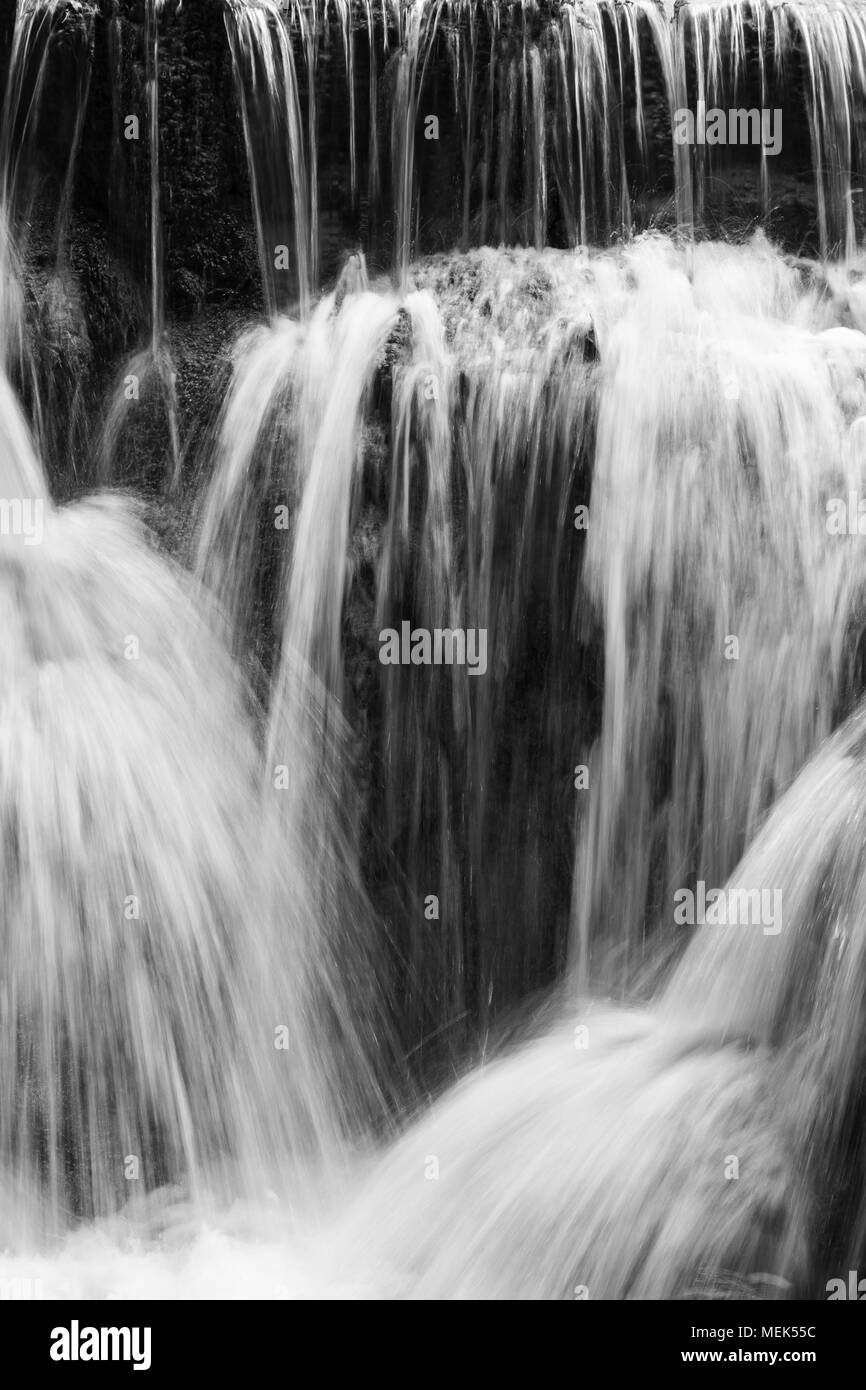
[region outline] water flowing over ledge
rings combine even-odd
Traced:
[[[382,153],[390,143],[394,257],[403,278],[429,211],[422,193],[433,141],[447,146],[452,170],[458,150],[463,184],[452,182],[462,246],[490,240],[545,245],[552,234],[570,246],[628,233],[665,211],[652,180],[672,187],[674,222],[683,231],[702,226],[719,184],[735,189],[744,167],[728,150],[691,149],[673,139],[677,112],[688,107],[778,108],[791,127],[792,149],[802,159],[802,127],[807,126],[817,202],[817,231],[821,250],[854,251],[856,169],[862,167],[860,103],[866,70],[866,20],[857,5],[734,2],[663,4],[658,0],[577,0],[560,3],[476,3],[472,0],[274,5],[233,0],[225,12],[241,91],[266,104],[255,140],[245,104],[245,129],[263,265],[270,264],[267,219],[278,206],[262,190],[279,188],[280,177],[266,146],[266,129],[283,103],[296,212],[295,233],[311,228],[311,257],[298,248],[299,276],[316,278],[318,62],[321,42],[334,24],[341,33],[347,86],[348,152],[352,204],[361,201],[359,130],[367,126],[366,230],[382,217],[377,198],[385,176]],[[773,194],[772,158],[763,142],[757,152],[761,216],[768,218]],[[367,70],[370,114],[365,123],[356,94],[358,74]],[[390,110],[389,140],[383,140],[378,114],[383,87]],[[305,89],[308,118],[305,143],[298,88]],[[442,77],[451,79],[451,99],[442,103]]]
[[[196,8],[22,2],[10,30],[0,152],[0,606],[5,642],[0,674],[0,1271],[63,1295],[493,1297],[823,1297],[828,1279],[863,1262],[863,760],[866,309],[859,221],[866,12],[853,4],[238,4],[218,8],[212,72],[198,67],[188,109],[173,64]],[[194,115],[228,89],[249,276],[234,283],[216,347],[196,359],[220,287],[216,277],[181,311],[184,235],[178,149],[219,166],[222,147]],[[676,110],[699,105],[782,107],[783,151],[679,146],[672,137]],[[381,661],[381,634],[409,630],[484,635],[485,667]],[[805,163],[811,195],[805,250],[774,199]],[[346,229],[337,268],[327,169],[339,169]],[[744,216],[718,190],[735,175],[756,189]],[[677,895],[700,893],[702,925],[677,920]],[[770,929],[744,909],[764,893],[781,908]],[[104,119],[106,190],[91,175]],[[58,93],[74,96],[63,130],[52,127]],[[745,904],[742,918],[704,911],[719,899]]]

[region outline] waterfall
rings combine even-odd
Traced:
[[[62,0],[43,5],[34,1],[16,7],[0,125],[0,370],[15,374],[31,404],[36,431],[43,449],[49,450],[55,443],[53,415],[58,411],[51,387],[42,380],[37,355],[26,331],[19,261],[25,250],[35,190],[28,163],[36,138],[41,99],[48,79],[52,40],[60,34],[75,46],[77,59],[72,112],[73,137],[66,152],[64,179],[56,221],[56,274],[44,293],[44,315],[49,324],[67,313],[67,291],[63,274],[64,245],[76,156],[89,87],[93,23],[93,8],[83,5],[70,17]],[[70,428],[63,443],[75,436]],[[74,422],[77,409],[70,410]]]
[[[0,41],[0,616],[0,1276],[40,1277],[56,1295],[148,1293],[410,1299],[816,1300],[865,1258],[862,797],[866,775],[866,278],[864,204],[866,9],[854,0],[296,0],[19,1]]]
[[[182,1184],[194,1197],[223,1187],[228,1164],[237,1170],[231,1190],[271,1169],[277,1184],[283,1154],[337,1154],[341,1119],[319,1082],[327,1044],[317,1034],[304,977],[323,963],[298,955],[315,887],[299,859],[292,864],[270,839],[270,809],[262,792],[264,733],[250,716],[245,693],[207,617],[207,605],[183,577],[150,550],[134,509],[104,497],[45,515],[43,543],[15,554],[4,539],[3,603],[8,650],[3,682],[3,874],[5,947],[0,1148],[8,1178],[23,1189],[40,1182],[46,1193],[45,1219],[55,1226],[70,1212],[111,1212],[140,1173],[147,1185]],[[17,488],[45,487],[8,388],[4,387],[4,440]],[[287,751],[298,779],[309,750],[297,739]]]
[[[558,208],[569,244],[584,244],[631,230],[637,213],[647,226],[646,198],[654,198],[653,220],[670,215],[640,176],[671,166],[674,225],[695,233],[719,217],[707,207],[708,196],[733,188],[739,165],[715,141],[690,149],[674,138],[677,111],[687,107],[784,106],[784,117],[807,122],[818,211],[820,249],[852,255],[856,245],[854,169],[861,167],[855,94],[866,62],[866,29],[858,7],[846,3],[769,5],[765,0],[701,0],[666,9],[654,0],[565,0],[560,6],[475,4],[473,0],[415,0],[407,6],[382,4],[380,37],[371,5],[335,4],[349,91],[347,141],[353,204],[358,190],[354,69],[362,35],[370,77],[370,202],[376,203],[379,137],[374,115],[377,51],[393,66],[390,133],[394,217],[394,261],[404,280],[417,220],[430,212],[419,199],[415,164],[435,137],[423,125],[431,75],[443,50],[453,67],[457,138],[462,145],[463,183],[459,221],[464,245],[486,237],[486,194],[479,210],[473,186],[488,188],[493,163],[500,202],[498,239],[545,245],[552,230],[546,186],[555,176]],[[228,11],[246,34],[247,59],[238,66],[242,105],[250,82],[243,74],[256,50],[264,66],[270,44],[285,43],[285,29],[257,3],[239,2]],[[314,117],[319,47],[308,38],[329,20],[325,2],[309,18],[300,6],[285,9],[285,27],[299,34],[298,59],[307,66],[310,120]],[[766,144],[759,142],[760,213],[770,219],[773,174]],[[254,150],[249,150],[254,203],[279,209],[277,182],[265,191]],[[296,120],[289,126],[292,158],[301,157],[304,143]],[[647,71],[658,70],[652,118],[647,117]],[[796,116],[785,78],[795,73],[802,106]],[[517,148],[511,127],[516,115],[525,130]],[[315,170],[310,162],[308,198],[316,203]],[[281,91],[295,91],[294,77],[276,78]],[[477,153],[479,119],[485,128],[483,155]],[[554,102],[549,120],[545,113],[549,93]]]
[[[306,179],[303,140],[293,53],[279,7],[268,3],[239,3],[226,6],[225,16],[239,88],[262,279],[267,309],[272,314],[289,303],[289,294],[280,286],[293,283],[283,272],[292,269],[302,317],[307,312],[309,291],[310,197]],[[294,267],[287,265],[288,249],[285,243],[291,233]]]

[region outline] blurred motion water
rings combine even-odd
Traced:
[[[160,126],[160,0],[146,11],[148,340],[119,358],[94,438],[95,476],[127,481],[130,382],[159,402],[168,440],[158,500],[115,489],[60,502],[46,476],[62,435],[32,323],[28,252],[34,194],[27,171],[54,44],[67,37],[80,76],[57,211],[55,306],[65,305],[64,252],[97,17],[21,0],[12,33],[0,150],[0,1274],[43,1281],[45,1296],[646,1299],[823,1297],[828,1278],[864,1259],[864,726],[866,291],[856,212],[866,21],[860,5],[573,0],[558,6],[230,1],[223,11],[249,187],[263,311],[235,337],[198,439],[181,440],[175,359],[165,305]],[[715,156],[670,143],[674,215],[664,229],[641,223],[632,172],[680,105],[773,99],[789,65],[800,64],[821,260],[782,249],[762,229],[704,241]],[[334,283],[322,286],[317,148],[331,23],[346,72],[349,198],[373,229],[389,178],[391,272],[353,249]],[[454,88],[461,249],[418,255],[425,81],[444,51]],[[477,681],[460,661],[382,663],[381,634],[404,627],[424,633],[485,633],[487,660]],[[703,923],[677,917],[683,896],[716,904]],[[759,150],[760,199],[769,217],[773,172]],[[380,149],[376,118],[386,92],[391,149]],[[181,539],[158,537],[153,517],[173,517]]]

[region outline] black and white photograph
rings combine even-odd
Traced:
[[[866,0],[0,0],[0,1323],[46,1329],[20,1336],[25,1374],[178,1370],[159,1322],[228,1301],[259,1320],[260,1353],[306,1327],[298,1303],[568,1301],[583,1348],[606,1328],[608,1369],[639,1340],[644,1372],[703,1362],[822,1365],[824,1303],[866,1300]],[[213,1347],[235,1312],[203,1309]]]

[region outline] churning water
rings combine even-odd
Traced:
[[[866,1258],[866,717],[863,713],[866,497],[866,288],[854,184],[866,73],[866,14],[857,4],[613,3],[510,5],[227,3],[224,12],[265,314],[236,334],[213,407],[193,444],[182,439],[163,280],[158,3],[146,11],[148,329],[92,431],[94,478],[122,476],[129,381],[151,392],[164,421],[164,486],[182,538],[159,537],[150,495],[52,487],[45,472],[62,436],[29,308],[27,159],[56,41],[70,24],[80,104],[58,206],[57,265],[62,264],[97,16],[89,7],[20,0],[11,39],[0,154],[0,1276],[41,1281],[45,1297],[823,1298],[828,1279]],[[815,196],[813,246],[799,255],[755,226],[725,238],[699,236],[715,178],[708,151],[669,150],[670,219],[643,219],[632,187],[663,118],[688,100],[775,90],[798,64]],[[322,45],[332,29],[345,66],[348,194],[374,227],[382,183],[391,177],[390,270],[355,250],[323,289],[316,163]],[[420,254],[418,182],[430,72],[442,61],[457,117],[458,248]],[[382,632],[486,634],[486,670],[412,656],[394,667],[379,660]],[[758,151],[759,204],[769,209],[773,174]],[[287,240],[294,279],[280,279],[271,248]],[[362,119],[388,90],[388,122]]]

